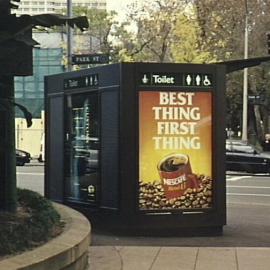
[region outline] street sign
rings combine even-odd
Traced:
[[[73,55],[72,58],[72,63],[73,65],[88,64],[102,64],[109,63],[109,55],[107,54],[82,54],[78,55]]]
[[[148,72],[144,72],[146,73],[141,73],[139,79],[139,84],[141,85],[150,86],[154,86],[158,85],[163,86],[175,86],[196,87],[203,87],[207,88],[213,86],[213,81],[212,74],[192,73],[172,73]]]
[[[88,75],[64,79],[64,88],[65,90],[70,89],[82,88],[87,87],[98,87],[99,83],[99,79],[98,74],[90,74],[92,75]]]

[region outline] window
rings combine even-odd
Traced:
[[[99,131],[98,98],[98,93],[92,93],[90,94],[80,94],[67,97],[68,108],[66,115],[66,131],[68,135],[65,152],[67,165],[66,178],[66,197],[72,200],[82,201],[92,203],[97,203],[97,193],[96,195],[99,173]]]

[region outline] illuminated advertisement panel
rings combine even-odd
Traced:
[[[138,204],[140,210],[168,210],[207,209],[213,207],[213,188],[212,167],[213,158],[212,153],[212,92],[198,92],[190,91],[186,92],[176,91],[139,91],[139,181]]]

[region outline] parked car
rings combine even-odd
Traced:
[[[248,143],[249,142],[238,139],[227,139],[226,142],[226,148],[227,146],[238,145],[248,145]]]
[[[27,163],[30,163],[31,157],[30,153],[27,152],[22,150],[16,149],[16,165],[19,166],[24,166],[26,162]]]
[[[258,148],[244,141],[236,140],[226,140],[226,169],[232,171],[242,171],[252,173],[270,173],[270,154],[262,152]]]

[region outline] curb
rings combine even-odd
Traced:
[[[57,237],[51,240],[47,243],[30,251],[27,251],[0,261],[0,270],[50,270],[84,270],[88,262],[88,250],[91,240],[91,226],[88,220],[80,213],[66,206],[54,203],[55,208],[60,214],[62,219],[65,220],[66,224],[65,230]]]

